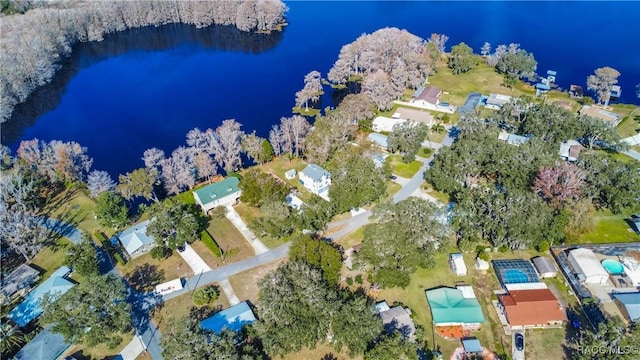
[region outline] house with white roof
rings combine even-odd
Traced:
[[[511,101],[512,97],[510,96],[498,94],[491,93],[488,98],[487,98],[485,107],[490,109],[499,110],[502,106],[510,101]]]
[[[143,222],[136,224],[117,235],[117,237],[130,258],[136,258],[143,255],[156,246],[155,238],[147,234],[147,228],[151,220],[148,220]]]
[[[224,180],[214,183],[193,191],[193,195],[196,202],[202,209],[205,214],[216,207],[221,206],[227,206],[235,204],[241,196],[241,191],[239,187],[239,178],[231,176],[224,179]]]
[[[321,167],[315,164],[309,164],[306,168],[299,173],[299,179],[300,183],[312,193],[317,195],[329,201],[328,191],[331,184],[331,174]]]

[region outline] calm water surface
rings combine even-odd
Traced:
[[[88,147],[96,169],[106,170],[115,176],[144,165],[140,156],[146,148],[159,147],[168,153],[185,142],[185,133],[193,128],[215,128],[225,119],[234,118],[243,124],[246,132],[254,130],[263,137],[282,116],[290,116],[295,94],[303,85],[303,75],[314,69],[326,75],[342,46],[365,32],[369,33],[386,26],[400,27],[427,39],[432,32],[448,34],[447,48],[464,40],[478,52],[485,40],[493,44],[516,42],[535,55],[540,74],[549,69],[558,70],[558,84],[565,88],[572,83],[583,84],[596,67],[611,66],[621,71],[622,101],[640,103],[635,95],[635,84],[640,83],[640,29],[637,24],[640,19],[640,3],[632,2],[301,2],[289,2],[288,25],[283,33],[261,36],[240,33],[227,28],[196,29],[181,25],[132,30],[110,36],[100,43],[81,44],[51,84],[39,90],[27,103],[17,108],[11,123],[2,126],[2,143],[16,148],[20,139],[74,140]],[[325,96],[323,106],[331,105],[330,96]]]

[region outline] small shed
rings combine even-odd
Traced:
[[[557,273],[557,269],[554,264],[552,260],[547,257],[539,256],[533,258],[532,261],[538,273],[541,278],[551,278],[556,277]]]
[[[481,272],[486,272],[489,268],[489,262],[486,261],[480,258],[476,258],[475,266],[476,270],[483,271]]]
[[[450,254],[450,259],[449,259],[451,270],[458,276],[463,276],[467,275],[467,270],[462,254],[458,253],[452,253],[454,254]]]
[[[466,338],[462,340],[462,343],[465,353],[470,354],[479,354],[483,352],[483,350],[480,341],[476,338]]]
[[[286,179],[290,179],[288,180],[294,179],[297,174],[297,171],[295,169],[291,169],[287,171],[286,170],[285,175]]]

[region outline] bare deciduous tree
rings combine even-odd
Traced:
[[[486,56],[490,54],[491,52],[491,45],[489,42],[485,42],[481,48],[481,54],[482,56]]]
[[[311,126],[304,116],[297,115],[290,117],[282,117],[280,127],[282,134],[283,141],[282,142],[284,152],[288,152],[290,157],[295,156],[300,156],[304,150],[305,143],[307,134],[310,130]]]
[[[269,136],[269,141],[272,145],[275,156],[279,156],[285,152],[284,147],[284,137],[281,129],[279,125],[273,125],[270,131]]]
[[[595,70],[595,74],[588,76],[587,81],[587,86],[589,90],[593,90],[597,94],[598,102],[607,106],[610,98],[610,94],[612,86],[618,82],[617,78],[620,76],[620,72],[610,67],[603,67]]]
[[[449,38],[447,35],[442,34],[432,33],[430,37],[429,42],[433,43],[436,47],[436,48],[441,55],[445,52],[445,45]]]
[[[92,198],[96,199],[100,193],[107,191],[113,191],[115,188],[115,184],[109,174],[105,171],[93,170],[88,176],[87,183],[87,187],[89,191]]]
[[[251,159],[257,163],[263,163],[267,160],[264,155],[263,142],[266,140],[256,135],[255,131],[250,134],[245,134],[242,139],[242,146],[243,150]]]
[[[216,141],[211,143],[215,148],[215,158],[219,166],[224,168],[227,173],[237,170],[241,165],[241,154],[242,150],[241,141],[243,133],[240,129],[242,125],[233,119],[224,120],[220,126],[216,128],[215,135]]]
[[[564,162],[560,166],[552,167],[545,167],[540,169],[532,187],[533,191],[541,196],[544,200],[548,202],[556,209],[561,207],[571,200],[577,200],[581,194],[581,188],[586,177],[586,173],[575,165]]]
[[[390,109],[393,103],[393,99],[396,97],[397,93],[392,86],[389,75],[381,70],[379,70],[374,73],[366,76],[363,82],[363,86],[362,91],[376,106],[380,110],[385,110]]]
[[[144,161],[145,167],[150,168],[158,168],[162,159],[164,159],[165,155],[164,151],[160,149],[154,147],[144,151],[142,159]]]

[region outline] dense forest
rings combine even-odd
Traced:
[[[63,60],[71,54],[74,45],[79,42],[101,41],[106,34],[144,26],[157,26],[174,23],[181,23],[204,27],[212,25],[234,25],[241,31],[271,32],[283,25],[286,6],[278,0],[244,1],[173,1],[108,1],[36,2],[19,2],[10,6],[3,6],[3,13],[0,25],[0,89],[0,122],[6,122],[10,117],[15,105],[25,101],[35,89],[50,82]],[[11,15],[5,13],[16,13]]]

